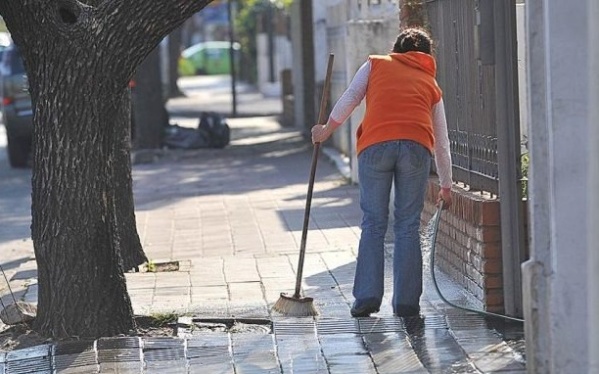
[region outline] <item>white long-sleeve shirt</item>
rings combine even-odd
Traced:
[[[433,131],[435,139],[434,152],[434,158],[441,187],[446,188],[450,188],[452,184],[452,165],[449,140],[443,98],[432,107],[432,115]],[[352,112],[362,101],[366,95],[371,67],[370,61],[366,61],[358,70],[348,87],[334,106],[329,117],[329,124],[335,128],[345,122]]]

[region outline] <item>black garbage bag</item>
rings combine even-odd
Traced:
[[[225,117],[215,112],[203,112],[200,117],[198,127],[196,128],[183,127],[176,125],[170,125],[165,129],[164,145],[170,148],[185,149],[212,148],[223,148],[229,144],[230,140],[230,128],[227,123]]]
[[[206,148],[210,147],[210,136],[206,132],[193,128],[179,126],[175,124],[176,125],[171,125],[166,128],[163,142],[168,148],[185,149],[193,149]]]
[[[200,117],[198,126],[198,130],[204,134],[207,134],[209,147],[218,148],[223,148],[229,144],[230,140],[230,128],[226,121],[226,118],[220,114],[213,112],[203,112]]]

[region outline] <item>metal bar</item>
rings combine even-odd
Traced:
[[[468,185],[471,190],[483,191],[488,192],[494,194],[498,194],[497,181],[479,173],[473,173],[470,175],[472,184]],[[465,177],[461,177],[470,171],[466,169],[462,168],[456,168],[454,165],[454,180],[459,181],[465,180]]]
[[[315,78],[314,43],[313,26],[313,9],[312,0],[300,0],[301,38],[301,47],[302,75],[300,79],[303,81],[303,101],[304,115],[300,122],[304,125],[303,131],[308,138],[313,125],[313,121],[315,117],[316,108],[315,95],[316,97]]]

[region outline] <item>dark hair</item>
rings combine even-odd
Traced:
[[[403,53],[412,51],[416,51],[431,54],[432,52],[432,40],[427,31],[421,28],[417,28],[411,27],[412,28],[407,28],[401,31],[397,38],[393,47],[393,52],[398,53]]]

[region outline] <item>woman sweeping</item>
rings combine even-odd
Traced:
[[[387,55],[373,55],[360,67],[349,86],[335,105],[326,124],[315,125],[312,129],[312,142],[317,143],[324,142],[345,121],[365,97],[366,112],[357,134],[358,173],[360,190],[360,205],[363,215],[353,290],[354,302],[350,313],[355,317],[364,317],[379,311],[384,291],[384,239],[388,223],[391,186],[394,185],[394,222],[393,291],[392,304],[395,315],[405,317],[419,315],[422,290],[422,256],[419,236],[420,218],[423,208],[432,155],[434,154],[441,187],[439,199],[444,201],[444,208],[451,205],[452,166],[442,93],[436,82],[436,63],[432,54],[432,40],[426,31],[418,28],[407,28],[399,34],[391,53]]]

